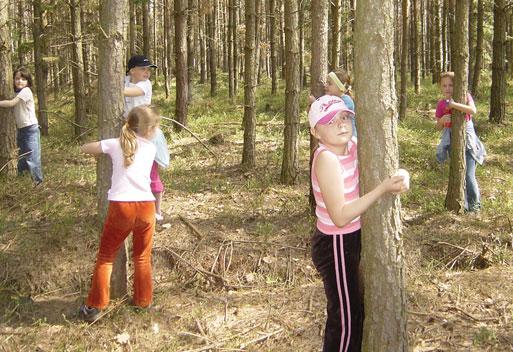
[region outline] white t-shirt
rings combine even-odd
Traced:
[[[124,117],[127,117],[130,110],[137,106],[143,105],[147,105],[151,104],[152,92],[152,85],[150,80],[141,81],[135,84],[130,82],[130,76],[125,76],[125,88],[139,87],[144,91],[144,95],[133,97],[129,97],[125,96],[125,102]]]
[[[17,95],[17,97],[20,98],[20,102],[14,106],[14,114],[17,128],[21,128],[33,125],[38,123],[35,112],[35,108],[34,99],[31,89],[28,87],[24,87]]]
[[[156,151],[155,145],[150,141],[137,136],[138,147],[132,164],[127,169],[124,165],[124,158],[120,143],[119,138],[108,139],[100,141],[101,146],[103,153],[107,154],[111,157],[113,169],[111,181],[111,187],[108,192],[108,200],[113,201],[151,201],[155,200],[150,188],[150,174]]]

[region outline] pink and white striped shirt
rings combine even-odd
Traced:
[[[351,233],[360,229],[361,225],[359,216],[343,227],[337,227],[332,221],[326,208],[316,175],[314,167],[318,155],[323,152],[333,153],[322,144],[320,144],[314,154],[312,165],[311,179],[314,196],[316,203],[317,227],[322,233],[333,235],[338,234],[346,234]],[[357,153],[357,142],[354,136],[348,143],[348,153],[345,155],[336,155],[339,161],[343,173],[344,185],[344,196],[346,204],[354,201],[359,198],[359,175]]]

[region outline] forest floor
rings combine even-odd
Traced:
[[[167,125],[163,126],[170,145],[172,164],[169,170],[160,173],[166,187],[163,206],[167,221],[158,226],[154,239],[153,259],[154,277],[154,306],[149,312],[134,311],[127,303],[128,297],[113,300],[102,319],[93,324],[87,324],[77,319],[77,310],[87,294],[97,248],[100,228],[96,217],[95,160],[80,154],[72,133],[72,97],[51,103],[50,137],[43,138],[43,163],[46,180],[35,189],[27,178],[8,179],[1,175],[0,208],[0,351],[317,351],[321,349],[325,310],[325,299],[322,283],[311,262],[309,241],[314,222],[308,207],[308,131],[304,122],[301,129],[300,160],[301,176],[296,186],[285,186],[280,183],[283,95],[271,95],[266,84],[258,95],[257,164],[253,171],[245,171],[240,168],[243,132],[240,126],[243,112],[242,98],[232,104],[227,100],[225,86],[220,89],[218,98],[210,98],[206,87],[198,87],[190,108],[190,127],[204,140],[219,134],[209,145],[216,158],[185,132],[177,134]],[[401,197],[405,254],[409,344],[411,351],[513,351],[513,134],[513,125],[495,126],[487,122],[487,95],[478,99],[477,129],[488,150],[487,163],[476,170],[482,194],[483,211],[472,215],[455,215],[443,209],[448,176],[448,165],[438,165],[433,157],[439,134],[434,130],[431,118],[436,98],[436,87],[425,83],[422,95],[412,96],[407,119],[399,125],[400,165],[410,171],[412,190]],[[163,89],[156,84],[154,102],[165,116],[172,116],[173,107],[160,93]],[[512,111],[512,102],[508,101],[507,111]]]

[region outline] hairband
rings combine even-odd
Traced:
[[[337,75],[333,72],[330,72],[328,75],[328,76],[341,91],[345,91],[346,89],[345,85],[341,82]]]

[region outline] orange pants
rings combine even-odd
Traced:
[[[151,304],[153,291],[151,262],[152,240],[155,227],[155,201],[133,202],[120,202],[110,201],[108,209],[108,213],[105,221],[91,286],[86,304],[91,307],[102,309],[108,305],[110,292],[110,279],[114,260],[121,245],[128,235],[133,232],[133,239],[134,282],[133,293],[133,304],[144,308]]]

